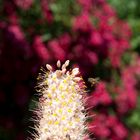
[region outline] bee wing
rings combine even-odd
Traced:
[[[95,78],[88,78],[88,82],[92,83],[90,84],[93,85],[99,82],[99,77]]]

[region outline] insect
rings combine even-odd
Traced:
[[[98,77],[96,78],[88,78],[88,82],[92,83],[91,84],[91,86],[92,86],[98,83],[100,79]]]

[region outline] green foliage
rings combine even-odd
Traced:
[[[115,7],[120,18],[126,19],[131,18],[135,18],[140,16],[140,7],[139,9],[140,1],[138,0],[130,0],[132,1],[128,0],[108,0],[110,4],[111,4]]]
[[[139,52],[140,54],[140,18],[139,20],[140,14],[140,0],[130,0],[132,1],[128,0],[108,0],[110,4],[112,4],[116,9],[117,13],[119,16],[121,18],[128,21],[132,28],[133,32],[133,34],[131,42],[132,48],[130,49],[132,49]]]
[[[60,1],[56,1],[55,3],[50,4],[50,9],[53,11],[54,17],[56,21],[60,21],[64,23],[65,25],[70,26],[72,21],[71,22],[71,17],[74,16],[79,13],[80,9],[79,5],[76,4],[74,0],[70,0],[66,2],[65,0],[58,0]]]
[[[137,106],[136,109],[131,112],[127,118],[123,118],[126,120],[127,126],[131,129],[133,127],[135,132],[135,130],[140,130],[140,120],[139,122],[140,114],[140,106]],[[138,100],[138,104],[140,104],[140,97]]]

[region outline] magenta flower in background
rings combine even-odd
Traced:
[[[35,0],[14,0],[15,3],[18,7],[23,9],[24,10],[28,10],[32,5],[34,1]]]

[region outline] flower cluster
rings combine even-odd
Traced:
[[[85,122],[86,118],[84,111],[84,101],[83,96],[87,95],[86,94],[85,91],[84,86],[81,86],[83,82],[82,78],[76,75],[80,74],[79,73],[79,68],[75,68],[70,72],[71,71],[66,71],[66,67],[70,64],[68,59],[62,66],[62,70],[60,61],[57,62],[57,67],[58,65],[59,70],[53,71],[51,66],[47,64],[46,66],[49,71],[50,72],[44,72],[44,75],[39,75],[39,79],[40,81],[38,87],[39,85],[40,90],[39,90],[42,95],[41,99],[44,99],[39,104],[42,114],[40,118],[39,125],[37,129],[39,134],[39,136],[35,139],[38,140],[44,140],[48,139],[53,140],[64,140],[69,139],[76,140],[80,140],[84,139],[84,132],[86,128]]]
[[[71,68],[76,67],[80,69],[81,74],[86,81],[88,77],[100,77],[100,82],[94,87],[87,86],[91,93],[89,93],[86,103],[91,115],[96,114],[88,125],[93,137],[99,139],[123,140],[131,137],[134,140],[140,139],[139,133],[140,125],[137,121],[140,116],[138,104],[139,100],[138,86],[139,82],[140,60],[139,55],[131,50],[130,40],[132,32],[127,22],[119,19],[113,7],[105,0],[72,0],[68,2],[64,0],[57,1],[55,0],[42,0],[38,1],[32,0],[5,0],[0,2],[0,13],[1,17],[0,22],[0,93],[0,104],[1,108],[0,123],[0,139],[6,139],[25,140],[25,135],[23,131],[30,125],[34,125],[31,123],[26,121],[30,114],[28,111],[28,106],[34,106],[34,104],[30,101],[36,92],[34,88],[36,84],[36,79],[40,66],[44,65],[48,63],[55,67],[56,60],[61,60],[61,62],[65,62],[65,60],[71,60],[72,64]],[[64,97],[64,99],[62,103],[66,102]]]

